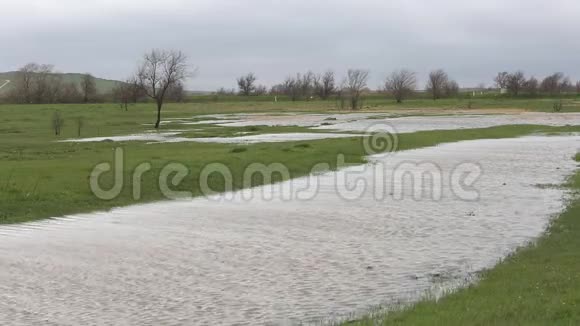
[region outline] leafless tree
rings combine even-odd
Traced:
[[[441,69],[440,69],[430,72],[429,77],[426,88],[429,93],[431,93],[433,99],[436,100],[442,97],[444,93],[446,85],[449,79],[447,73]]]
[[[508,84],[508,81],[509,73],[504,71],[505,72],[499,72],[494,79],[494,81],[496,85],[499,89],[506,89]]]
[[[314,86],[317,94],[321,99],[326,100],[336,91],[334,72],[329,70],[324,73],[324,74],[316,76]]]
[[[233,89],[227,89],[223,87],[222,87],[216,91],[216,94],[219,95],[235,95],[236,91],[236,90],[232,88]]]
[[[573,92],[574,90],[574,86],[571,81],[569,77],[565,77],[560,84],[560,91],[563,92]]]
[[[35,63],[29,63],[24,66],[17,71],[14,89],[14,97],[18,102],[31,103],[33,99],[34,85],[34,75],[38,69],[39,65]]]
[[[287,77],[281,86],[281,88],[286,95],[293,101],[295,101],[299,99],[301,92],[302,86],[301,88],[301,83],[302,79],[300,75],[298,73],[296,77]]]
[[[87,73],[83,75],[82,75],[80,84],[81,86],[81,90],[83,94],[83,101],[84,103],[88,103],[89,101],[93,100],[97,93],[96,84],[96,80],[91,74]]]
[[[301,96],[307,100],[311,99],[314,92],[315,86],[315,75],[313,72],[309,71],[302,75],[302,79],[300,83],[300,90]]]
[[[532,96],[536,96],[538,92],[539,83],[537,79],[536,78],[532,76],[525,82],[524,89],[528,94]]]
[[[544,78],[541,84],[541,89],[545,92],[552,96],[559,94],[562,90],[562,85],[565,78],[563,74],[564,73],[558,72]]]
[[[343,91],[347,92],[350,99],[350,106],[352,110],[354,110],[362,107],[362,103],[361,98],[363,91],[367,85],[369,74],[369,70],[355,69],[348,69],[347,76],[344,82]]]
[[[259,96],[264,95],[268,93],[267,87],[263,85],[259,85],[257,86],[256,86],[254,91],[255,95]]]
[[[575,85],[576,91],[576,93],[580,95],[580,81],[577,81]]]
[[[170,51],[154,49],[144,55],[144,59],[139,68],[137,74],[136,79],[141,88],[147,96],[155,100],[157,107],[157,116],[155,128],[159,128],[161,121],[161,111],[167,92],[170,87],[186,80],[192,74],[187,64],[187,56],[180,51]]]
[[[77,84],[73,82],[69,82],[67,83],[63,83],[62,88],[61,86],[61,91],[59,94],[59,99],[58,101],[62,103],[79,103],[83,97],[77,87]]]
[[[456,81],[452,80],[448,80],[445,85],[444,88],[444,93],[445,97],[454,97],[458,95],[459,93],[459,89],[460,89],[459,85]]]
[[[240,92],[240,95],[249,96],[255,91],[255,81],[257,80],[256,76],[252,73],[249,73],[245,75],[238,78],[237,81]]]
[[[517,96],[520,92],[520,91],[524,86],[526,81],[524,73],[521,71],[517,71],[515,72],[507,75],[507,84],[506,86],[511,95]]]
[[[84,118],[82,117],[78,117],[76,118],[77,128],[77,137],[81,138],[82,129],[84,126]]]
[[[63,126],[64,126],[64,120],[61,115],[59,110],[58,112],[58,110],[53,113],[52,121],[52,125],[55,136],[59,136],[61,134]]]
[[[36,70],[33,75],[33,83],[34,87],[33,89],[34,93],[33,94],[34,102],[39,103],[50,103],[51,93],[51,88],[53,79],[50,77],[53,73],[53,65],[43,64],[38,66]]]
[[[184,86],[182,82],[178,82],[168,88],[167,95],[167,100],[171,102],[180,103],[184,102],[185,96],[185,90]]]
[[[387,77],[384,86],[385,90],[393,95],[398,103],[402,103],[402,101],[414,91],[416,87],[416,78],[414,73],[408,70],[403,69],[403,70],[393,72],[390,76]]]
[[[127,80],[126,82],[120,82],[115,85],[112,91],[113,98],[119,102],[121,108],[124,108],[128,112],[128,103],[131,101],[134,90],[133,91],[134,86],[131,80]]]

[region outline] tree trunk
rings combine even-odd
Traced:
[[[157,129],[159,128],[161,120],[161,113],[162,103],[161,101],[157,101],[157,118],[155,126],[156,130]]]

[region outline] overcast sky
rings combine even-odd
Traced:
[[[348,1],[332,0],[67,0],[0,0],[0,71],[16,70],[27,62],[50,63],[60,72],[90,72],[99,77],[121,80],[132,73],[143,53],[152,48],[180,49],[189,56],[191,64],[198,67],[198,75],[187,83],[190,90],[214,90],[220,87],[235,87],[235,77],[250,71],[255,72],[261,84],[271,85],[296,72],[310,70],[318,72],[333,68],[340,77],[349,68],[362,68],[371,70],[370,87],[376,88],[392,69],[407,68],[416,72],[422,87],[426,74],[432,69],[443,68],[463,86],[474,86],[482,82],[490,86],[497,71],[522,69],[528,74],[540,76],[556,71],[563,71],[575,80],[580,78],[580,2],[576,0],[352,0]]]

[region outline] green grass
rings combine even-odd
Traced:
[[[326,163],[335,168],[337,154],[345,154],[347,162],[355,164],[364,162],[364,154],[361,138],[333,139],[294,143],[256,144],[242,147],[238,145],[201,143],[147,144],[143,142],[58,143],[57,140],[77,137],[76,117],[83,116],[85,123],[80,136],[87,137],[140,133],[152,128],[143,124],[150,122],[154,115],[153,107],[143,105],[131,107],[127,113],[114,105],[38,105],[34,106],[0,106],[0,205],[0,223],[14,223],[76,213],[110,209],[114,207],[160,200],[164,198],[157,185],[159,173],[163,166],[170,162],[181,162],[190,169],[190,175],[176,188],[189,191],[196,195],[201,194],[197,177],[202,169],[209,163],[218,162],[226,164],[234,174],[234,188],[242,188],[242,172],[247,165],[256,162],[267,164],[282,163],[288,167],[292,178],[308,174],[316,163]],[[520,136],[540,131],[546,132],[579,131],[580,127],[551,128],[536,126],[506,126],[502,127],[474,130],[434,131],[400,135],[399,149],[408,149],[434,145],[445,142],[482,138],[500,138]],[[88,177],[94,166],[104,161],[112,161],[114,149],[119,146],[125,149],[124,187],[120,196],[110,201],[98,200],[90,191]],[[213,126],[195,125],[191,128],[202,128],[200,132],[187,132],[186,136],[206,137],[231,136],[240,131],[253,133],[305,131],[303,127],[268,127],[222,128]],[[134,167],[143,162],[151,162],[152,170],[144,175],[142,197],[139,201],[132,198],[131,174]],[[166,117],[181,117],[199,114],[199,107],[188,108],[180,105],[171,105],[166,108]],[[59,110],[66,121],[62,136],[54,136],[50,127],[50,120],[55,110]],[[213,189],[224,189],[223,180],[216,178],[210,180]],[[103,185],[112,184],[112,175],[107,175]],[[254,185],[262,184],[262,180],[256,179]],[[215,111],[230,109],[218,106]],[[165,129],[178,127],[169,124]]]
[[[77,118],[82,117],[84,124],[80,137],[88,137],[131,134],[150,130],[154,115],[153,104],[132,105],[127,113],[111,103],[90,105],[0,105],[0,224],[30,221],[63,215],[109,209],[115,207],[160,200],[164,198],[157,185],[160,169],[168,162],[182,162],[191,172],[176,188],[197,195],[201,193],[197,176],[206,164],[216,162],[226,164],[233,173],[235,189],[242,188],[241,177],[245,167],[252,163],[283,163],[289,168],[291,178],[307,175],[317,163],[327,163],[335,170],[337,154],[344,154],[347,162],[353,164],[363,163],[365,154],[360,138],[334,139],[289,143],[259,144],[245,146],[221,144],[185,143],[148,145],[142,142],[57,143],[57,140],[77,137]],[[578,324],[580,316],[580,203],[577,199],[554,224],[549,235],[539,241],[537,246],[524,249],[484,275],[481,283],[449,296],[438,302],[422,302],[408,310],[397,312],[382,318],[357,321],[356,325],[373,325],[377,323],[414,325],[421,324]],[[403,150],[436,145],[441,143],[484,138],[506,138],[538,133],[580,132],[580,127],[553,127],[521,125],[468,130],[428,131],[399,135],[399,150]],[[325,112],[334,108],[332,102],[269,103],[265,102],[170,104],[164,108],[164,117],[182,118],[204,114],[250,112]],[[114,148],[123,147],[126,153],[123,174],[125,184],[119,197],[109,201],[99,200],[90,192],[88,177],[93,166],[104,161],[112,161]],[[230,136],[241,131],[253,134],[276,132],[293,132],[307,130],[300,127],[269,127],[223,128],[207,125],[195,125],[185,135],[192,137]],[[552,100],[508,100],[482,99],[478,107],[522,108],[529,110],[549,110]],[[410,101],[401,106],[379,99],[370,110],[429,107],[430,103],[443,110],[463,105],[461,100],[432,101],[428,100]],[[138,201],[132,198],[131,174],[134,167],[143,162],[150,162],[153,168],[143,176],[141,197]],[[65,118],[65,127],[61,136],[54,136],[51,127],[51,117],[57,109]],[[580,173],[569,181],[575,192],[580,192]],[[224,189],[223,180],[216,178],[209,181],[214,190]],[[107,175],[102,186],[111,184],[113,175]],[[183,128],[183,126],[169,124],[164,129]],[[256,178],[253,185],[263,184],[264,180]],[[274,182],[281,181],[281,176],[274,175]]]
[[[486,109],[518,109],[527,111],[552,112],[554,103],[560,100],[560,98],[540,97],[512,97],[501,95],[479,95],[472,98],[468,93],[456,98],[433,100],[423,94],[404,101],[403,103],[398,103],[393,99],[383,94],[371,94],[364,97],[363,102],[363,110],[382,110],[415,109],[467,110]],[[294,111],[310,111],[339,110],[336,99],[330,99],[326,101],[300,101],[292,102],[284,96],[278,96],[278,103],[274,103],[274,96],[269,95],[244,97],[245,96],[225,96],[202,95],[189,97],[188,103],[201,106],[211,104],[215,107],[229,108],[234,111],[242,106],[251,106],[253,110],[259,110],[264,107],[275,108],[276,111],[290,108]],[[580,96],[573,94],[562,95],[563,108],[562,112],[580,112]],[[343,109],[340,111],[349,111]]]
[[[554,221],[546,235],[535,244],[520,250],[492,269],[483,273],[481,281],[476,284],[445,297],[437,302],[428,300],[419,303],[406,310],[394,312],[386,315],[369,318],[347,324],[360,326],[371,325],[576,325],[580,324],[580,197],[580,170],[570,180],[568,185],[577,198],[571,201],[566,211]],[[574,158],[580,162],[580,153]]]

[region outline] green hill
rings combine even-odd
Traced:
[[[0,96],[7,94],[13,86],[18,72],[0,72],[0,92]],[[110,93],[111,91],[120,81],[97,78],[95,76],[97,90],[99,94],[103,94]],[[83,74],[77,73],[55,73],[55,75],[62,76],[63,83],[67,83],[74,82],[79,88]],[[7,81],[11,81],[10,83],[6,83]]]

